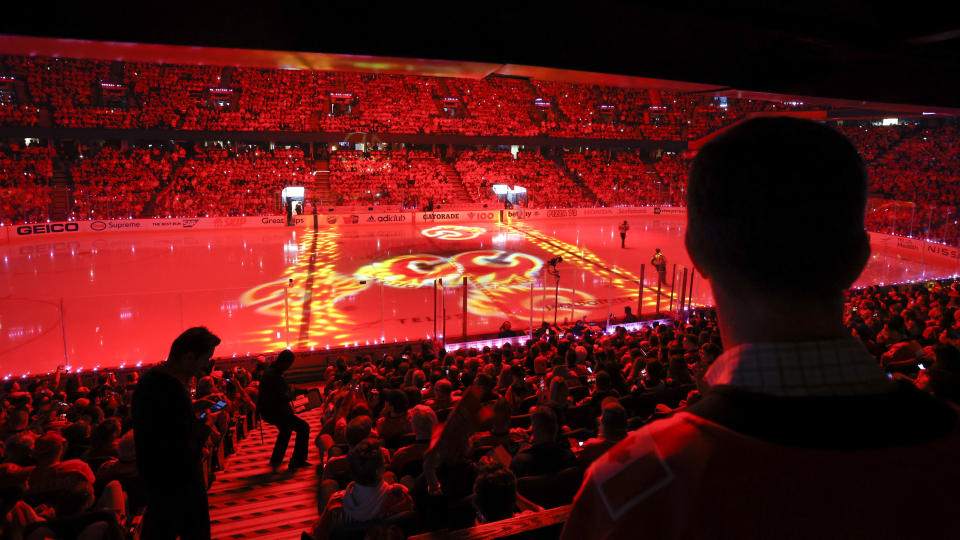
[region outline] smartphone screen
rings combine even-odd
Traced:
[[[213,405],[209,408],[210,411],[215,412],[222,410],[227,404],[227,402],[223,401],[219,401]]]

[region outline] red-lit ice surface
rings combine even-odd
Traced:
[[[87,369],[163,361],[174,336],[189,326],[206,325],[223,339],[218,356],[277,351],[287,346],[303,350],[421,339],[444,333],[449,341],[462,338],[465,300],[468,334],[494,333],[508,319],[516,330],[526,331],[531,323],[621,317],[628,305],[637,313],[641,272],[644,278],[642,313],[647,316],[657,309],[657,278],[649,262],[655,248],[661,248],[668,259],[668,277],[660,292],[660,312],[675,310],[685,267],[688,293],[692,285],[694,305],[712,303],[709,284],[693,272],[683,246],[683,218],[632,218],[625,249],[620,247],[617,219],[597,218],[509,223],[342,225],[314,231],[308,228],[113,234],[109,236],[75,236],[65,240],[0,245],[0,375],[47,372],[61,365]],[[907,260],[876,250],[858,285],[945,277],[956,273],[955,264]],[[548,262],[559,256],[564,261],[556,265],[557,281]]]

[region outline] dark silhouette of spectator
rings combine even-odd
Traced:
[[[285,350],[280,353],[261,378],[259,388],[258,409],[263,420],[278,427],[278,435],[269,464],[275,472],[283,462],[292,432],[296,432],[295,447],[288,466],[290,470],[295,470],[309,465],[307,458],[310,428],[306,422],[294,414],[291,402],[293,392],[283,377],[284,372],[292,366],[296,356],[289,350]]]
[[[173,343],[167,360],[143,374],[133,394],[132,411],[138,469],[148,496],[148,506],[143,521],[144,538],[211,538],[206,488],[202,466],[202,450],[211,428],[195,415],[187,388],[192,378],[206,374],[212,366],[210,359],[221,340],[204,327],[194,327],[183,332]]]
[[[924,388],[936,396],[960,405],[960,351],[955,346],[948,344],[941,344],[935,347],[935,363],[925,371],[927,382]]]

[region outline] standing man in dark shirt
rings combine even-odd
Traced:
[[[290,471],[310,465],[307,460],[309,433],[310,429],[308,423],[295,415],[290,400],[293,396],[289,386],[283,377],[284,372],[292,366],[295,357],[291,350],[283,350],[267,369],[260,381],[258,403],[258,409],[263,420],[277,427],[279,431],[269,465],[274,471],[278,469],[284,458],[292,432],[297,434],[294,451],[289,464]]]
[[[202,464],[202,450],[210,432],[210,427],[194,414],[188,388],[192,379],[209,371],[214,350],[221,340],[204,327],[194,327],[183,332],[173,343],[167,360],[143,374],[136,387],[131,401],[138,469],[148,496],[148,506],[144,517],[142,536],[145,540],[162,539],[209,539],[211,535],[207,496]]]

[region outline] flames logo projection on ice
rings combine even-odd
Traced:
[[[336,229],[300,232],[296,262],[277,279],[250,289],[241,296],[241,303],[266,317],[262,330],[253,333],[249,340],[251,351],[276,351],[289,346],[300,350],[363,344],[385,340],[421,339],[441,330],[434,318],[445,312],[447,319],[461,317],[462,277],[468,278],[467,305],[471,328],[496,328],[505,317],[512,319],[516,328],[525,328],[531,312],[535,322],[552,319],[555,304],[559,321],[581,316],[600,321],[608,312],[618,316],[622,305],[635,304],[638,277],[623,268],[610,267],[594,252],[547,235],[523,222],[507,225],[533,246],[551,256],[563,256],[565,269],[573,269],[583,287],[575,287],[568,278],[560,282],[559,292],[545,270],[543,260],[527,253],[493,249],[470,250],[448,256],[427,253],[400,255],[357,268],[348,265],[342,255],[342,234]],[[471,235],[490,234],[486,228],[443,225],[422,231],[442,240],[459,240]],[[434,280],[442,280],[444,287],[436,298],[433,294]],[[645,309],[653,305],[655,295],[645,295]],[[664,306],[669,300],[664,290]],[[442,301],[437,313],[437,299]]]
[[[426,237],[447,240],[454,240],[458,241],[475,239],[485,233],[486,229],[482,227],[451,225],[441,225],[422,230],[421,234]]]
[[[531,282],[544,264],[542,260],[529,254],[490,249],[465,252],[448,258],[431,254],[414,254],[399,256],[363,267],[356,272],[358,279],[373,279],[380,280],[387,285],[400,288],[415,288],[432,286],[435,279],[442,279],[444,284],[457,287],[463,277],[467,277],[469,284],[492,286],[507,286]]]
[[[334,231],[310,231],[304,233],[299,246],[299,254],[295,265],[287,269],[283,278],[257,286],[245,292],[241,297],[242,305],[254,307],[257,312],[272,318],[277,322],[269,328],[258,332],[250,341],[262,351],[278,350],[288,346],[303,349],[332,344],[345,344],[350,336],[349,329],[353,326],[351,317],[338,308],[337,303],[343,299],[352,297],[367,287],[350,276],[337,273],[334,268],[339,256],[337,240],[341,235]],[[294,283],[286,287],[291,278]]]
[[[608,294],[608,302],[624,300],[636,297],[640,277],[625,268],[615,266],[611,269],[601,257],[588,248],[571,244],[545,234],[533,227],[518,220],[511,220],[507,226],[512,229],[523,234],[533,245],[551,254],[564,257],[564,261],[576,267],[578,272],[605,278],[612,286]],[[651,287],[650,280],[655,284],[656,275],[652,270],[646,277],[645,289],[649,292],[644,296],[644,309],[656,307],[656,297],[648,293],[655,290],[655,285]],[[677,292],[669,292],[663,289],[661,300],[665,306],[672,299],[677,299]],[[582,312],[578,305],[595,303],[592,297],[588,300],[581,299],[578,290],[575,301],[576,312]],[[590,309],[583,309],[584,314]]]

